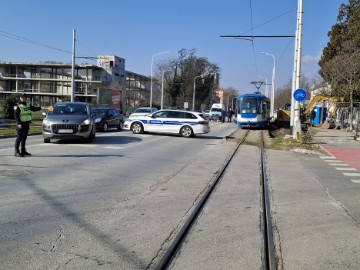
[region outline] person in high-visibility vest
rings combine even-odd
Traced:
[[[31,121],[32,120],[31,111],[37,111],[41,110],[41,107],[36,107],[29,104],[31,103],[27,103],[25,94],[21,94],[19,98],[19,102],[14,106],[14,117],[16,121],[16,129],[17,135],[15,143],[15,156],[18,157],[31,156],[31,154],[26,151],[26,141],[28,134]],[[18,150],[20,146],[20,151]]]

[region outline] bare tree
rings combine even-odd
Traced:
[[[276,90],[275,97],[275,108],[283,108],[285,104],[291,103],[292,96],[292,81],[290,78],[287,83],[281,87]],[[307,92],[307,96],[310,96],[310,82],[305,76],[301,76],[300,87],[306,91]]]
[[[216,83],[214,75],[220,73],[220,68],[214,63],[209,62],[207,58],[196,56],[196,49],[188,50],[183,49],[178,52],[178,58],[165,61],[158,65],[155,73],[157,87],[155,91],[154,97],[157,103],[160,103],[160,99],[161,95],[159,91],[161,88],[162,75],[164,70],[164,104],[171,106],[183,107],[184,102],[188,102],[190,108],[192,107],[192,103],[194,90],[194,79],[197,78],[195,82],[196,91],[195,108],[199,108],[203,103],[207,107],[209,107],[211,98],[214,94],[215,85]]]
[[[224,89],[223,88],[224,94],[224,104],[228,110],[230,108],[235,109],[236,105],[235,101],[238,95],[239,95],[239,91],[233,87],[228,87]]]
[[[350,102],[349,123],[350,121],[349,129],[353,131],[353,126],[352,122],[353,116],[352,114],[353,110],[354,98],[354,94],[359,93],[360,91],[360,50],[356,48],[352,47],[347,47],[342,53],[336,56],[325,64],[323,67],[323,72],[327,74],[330,79],[330,82],[334,89],[334,94],[340,97],[343,97]]]

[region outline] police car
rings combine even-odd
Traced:
[[[161,110],[146,116],[134,117],[130,117],[125,121],[124,126],[124,130],[131,130],[134,134],[138,134],[146,132],[163,133],[167,133],[180,134],[184,137],[191,137],[197,134],[205,134],[210,132],[210,129],[208,119],[201,113],[194,112],[190,111],[174,110]]]

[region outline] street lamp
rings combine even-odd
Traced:
[[[196,79],[201,77],[202,79],[203,75],[198,75],[200,76],[196,76],[194,79],[193,95],[193,100],[192,109],[194,112],[195,108],[195,92],[196,86],[195,82],[196,84]]]
[[[203,74],[195,77],[194,79],[193,94],[193,100],[192,109],[194,112],[195,108],[195,101],[196,85],[196,79],[200,77],[203,78],[206,76],[214,76],[214,81],[216,84],[216,73],[208,73],[207,75]]]
[[[272,80],[272,87],[271,104],[271,112],[270,110],[271,117],[274,117],[274,103],[275,87],[275,70],[276,66],[275,61],[275,56],[272,54],[264,52],[261,53],[272,57],[273,57],[273,63]]]
[[[162,74],[161,89],[161,111],[163,108],[163,103],[164,97],[163,99],[164,91],[164,70],[162,70]]]
[[[150,108],[152,107],[152,103],[153,91],[153,61],[155,56],[167,53],[169,53],[169,51],[166,51],[162,52],[155,54],[152,56],[151,65],[151,78],[150,93]]]

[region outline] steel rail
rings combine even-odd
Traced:
[[[273,235],[273,229],[271,216],[270,203],[270,197],[268,183],[266,163],[265,153],[264,146],[264,139],[261,135],[260,155],[261,159],[261,173],[262,195],[262,207],[263,235],[264,233],[263,239],[264,243],[263,244],[263,251],[264,259],[263,264],[264,262],[263,268],[266,270],[276,270],[276,259],[274,242]]]
[[[235,155],[237,151],[240,146],[244,141],[249,132],[249,129],[244,136],[237,145],[233,151],[226,160],[222,167],[218,172],[216,176],[210,185],[207,190],[201,198],[191,214],[186,221],[176,236],[174,240],[155,267],[154,270],[163,270],[168,269],[172,261],[175,257],[182,244],[186,238],[190,231],[192,227],[195,223],[199,215],[206,204],[211,195],[215,188],[220,182],[223,175],[226,169]],[[226,138],[232,137],[231,136]]]

